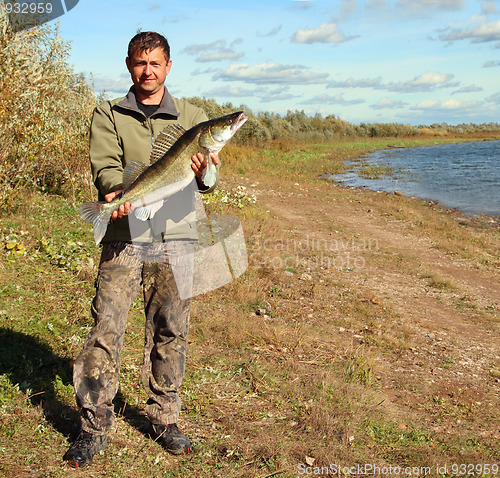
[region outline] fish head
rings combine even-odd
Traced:
[[[200,135],[199,144],[204,148],[211,152],[218,152],[225,145],[247,120],[248,116],[242,112],[238,112],[210,120],[205,123]]]

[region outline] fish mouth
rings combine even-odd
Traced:
[[[232,126],[231,131],[233,134],[237,132],[243,125],[248,119],[248,117],[244,112],[240,112],[239,115],[234,122]]]

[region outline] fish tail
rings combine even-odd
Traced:
[[[80,206],[79,211],[80,217],[86,222],[93,224],[94,230],[94,237],[96,244],[99,244],[106,232],[109,221],[112,213],[112,209],[104,209],[105,202],[88,202]]]

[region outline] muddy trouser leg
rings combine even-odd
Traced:
[[[120,357],[129,309],[139,290],[141,282],[142,261],[133,253],[133,245],[121,242],[104,243],[96,286],[96,295],[92,304],[92,314],[96,323],[87,337],[82,351],[75,361],[74,370],[74,384],[77,402],[81,409],[82,419],[82,429],[88,432],[98,434],[106,434],[114,423],[115,417],[112,402],[118,390],[119,382]]]
[[[178,421],[181,405],[179,390],[184,377],[188,328],[191,303],[192,259],[193,241],[167,241],[166,246],[166,262],[145,263],[143,279],[146,320],[144,359],[142,374],[143,385],[149,397],[146,407],[146,412],[151,423],[157,425],[167,425]]]

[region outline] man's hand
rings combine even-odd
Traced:
[[[131,209],[131,205],[128,201],[126,203],[120,206],[117,210],[112,213],[111,218],[112,221],[127,215]],[[104,196],[105,200],[109,203],[110,202],[124,190],[122,189],[109,193],[108,194]]]
[[[202,153],[198,153],[192,156],[192,168],[197,178],[201,180],[203,172],[207,165],[207,161]],[[214,165],[216,166],[219,164],[219,160],[218,156],[214,153],[210,153],[210,156]]]

